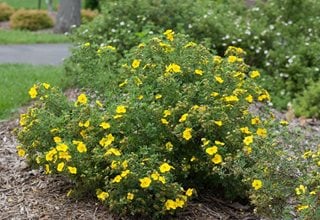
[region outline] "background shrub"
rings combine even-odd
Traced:
[[[100,5],[99,2],[101,1],[97,0],[85,0],[85,6],[83,6],[87,9],[95,10],[96,9],[100,9]]]
[[[83,23],[87,23],[93,20],[98,14],[98,12],[96,11],[94,11],[86,9],[82,9],[81,12],[81,22]]]
[[[244,2],[231,0],[225,1],[203,1],[199,2],[193,1],[137,1],[107,1],[102,11],[103,16],[87,26],[82,27],[74,37],[75,41],[83,43],[88,42],[99,45],[104,44],[116,47],[120,55],[145,38],[169,28],[179,32],[188,34],[195,42],[201,43],[209,48],[217,51],[222,56],[228,45],[234,45],[245,49],[247,53],[246,62],[260,70],[264,73],[260,83],[271,92],[273,98],[272,102],[276,108],[286,108],[288,102],[291,101],[307,87],[309,83],[318,79],[319,73],[317,52],[320,46],[319,17],[317,13],[320,8],[320,2],[312,0],[303,1],[299,0],[287,0],[280,3],[278,0],[258,1],[251,7],[247,7]]]
[[[320,81],[318,81],[310,84],[310,85],[302,94],[297,97],[293,103],[294,110],[295,112],[298,116],[315,117],[319,118],[320,116]]]
[[[52,18],[48,15],[46,11],[34,10],[27,10],[21,9],[16,12],[11,16],[10,21],[10,27],[14,29],[22,29],[31,30],[33,31],[53,27],[53,22]]]
[[[14,9],[12,7],[5,3],[0,3],[0,21],[8,21],[10,17],[14,12]]]

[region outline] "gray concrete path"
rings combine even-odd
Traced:
[[[32,44],[30,45],[0,45],[0,63],[17,63],[22,64],[45,65],[60,65],[63,63],[63,59],[67,58],[71,54],[70,51],[71,44]]]

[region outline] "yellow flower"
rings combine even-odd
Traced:
[[[157,94],[156,96],[155,94],[155,99],[161,99],[162,97],[162,95],[161,94]]]
[[[193,42],[188,42],[184,47],[184,48],[195,47],[197,44]]]
[[[101,108],[103,107],[103,104],[98,100],[96,100],[96,105]]]
[[[196,75],[203,75],[203,70],[197,69],[194,71]]]
[[[112,183],[119,183],[122,179],[123,178],[119,175],[117,175],[112,181]]]
[[[223,122],[219,120],[220,121],[214,121],[214,123],[220,127],[223,125]]]
[[[122,165],[122,166],[125,170],[128,166],[128,161],[126,160],[124,160],[121,165]]]
[[[108,192],[100,191],[102,190],[97,190],[97,198],[103,202],[104,201],[109,197],[109,193]]]
[[[107,147],[112,144],[112,143],[115,139],[113,135],[112,134],[108,134],[106,137],[102,138],[99,142],[100,145],[104,147]]]
[[[176,73],[181,72],[181,67],[177,64],[174,63],[170,64],[168,65],[170,66],[166,66],[166,72],[172,72]]]
[[[127,199],[129,200],[133,200],[134,198],[134,194],[132,193],[127,193]]]
[[[56,136],[56,137],[53,138],[55,143],[61,143],[62,141],[62,139],[61,138]]]
[[[109,123],[105,122],[102,122],[100,125],[100,127],[104,128],[102,129],[107,129],[111,127]]]
[[[30,96],[32,99],[36,98],[37,94],[38,94],[36,88],[37,88],[35,84],[34,86],[30,88],[29,92],[28,92]]]
[[[139,67],[140,65],[141,60],[134,59],[131,65],[133,69],[134,68],[135,69]]]
[[[141,100],[145,97],[143,95],[139,95],[137,98],[139,100]]]
[[[252,183],[252,187],[256,190],[259,190],[263,185],[262,181],[257,179],[254,179]]]
[[[21,114],[20,117],[20,121],[19,119],[20,126],[25,126],[27,123],[28,115],[26,114]]]
[[[173,147],[173,144],[171,142],[167,142],[165,145],[165,146],[168,151],[172,151]]]
[[[119,84],[119,86],[120,88],[125,86],[125,84],[126,86],[128,82],[127,78],[125,81]]]
[[[257,135],[263,137],[263,138],[267,137],[267,130],[263,128],[258,128],[256,132]]]
[[[244,144],[247,145],[251,145],[249,144],[253,143],[253,137],[251,134],[250,136],[246,136],[243,141]]]
[[[189,113],[186,113],[184,114],[180,117],[179,122],[181,122],[181,123],[187,120],[188,114]]]
[[[168,119],[162,118],[161,121],[162,124],[168,125],[170,123],[166,120]]]
[[[166,210],[170,210],[171,209],[175,210],[177,207],[177,205],[175,201],[170,199],[165,202],[165,206]]]
[[[225,81],[219,76],[216,76],[214,77],[217,82],[221,84]]]
[[[160,165],[159,169],[161,173],[165,173],[170,171],[173,167],[171,166],[167,163],[164,163]]]
[[[192,129],[193,128],[186,128],[183,132],[183,138],[188,141],[189,140],[192,138],[192,133],[191,135]]]
[[[126,113],[126,107],[122,105],[118,105],[120,106],[117,106],[116,111],[117,114],[121,114]]]
[[[249,146],[244,146],[243,149],[244,153],[248,154],[248,155],[252,153],[252,148]]]
[[[83,153],[87,152],[87,150],[86,146],[83,142],[79,141],[77,144],[77,151],[81,153]]]
[[[214,56],[213,58],[213,62],[216,64],[220,64],[222,62],[222,58],[219,56]]]
[[[158,180],[160,176],[161,175],[157,172],[155,172],[151,174],[151,178],[154,180]]]
[[[226,144],[222,142],[216,140],[215,143],[217,145],[225,146],[224,145]]]
[[[135,77],[134,80],[135,84],[138,86],[142,85],[144,83],[139,79],[141,78]]]
[[[52,161],[54,156],[57,154],[57,150],[55,148],[51,150],[46,154],[46,160],[48,161]]]
[[[260,123],[260,121],[259,117],[256,117],[251,119],[251,124],[254,125]]]
[[[305,210],[303,209],[308,209],[309,207],[309,205],[299,205],[298,207],[297,205],[297,210],[300,211]]]
[[[228,58],[228,62],[231,63],[233,63],[237,61],[237,57],[235,56],[229,56]]]
[[[109,148],[105,154],[104,153],[105,156],[112,155],[112,154],[116,156],[120,156],[121,154],[121,153],[118,149],[114,148],[110,148],[110,150]]]
[[[77,168],[75,167],[69,166],[67,167],[70,173],[72,174],[76,174],[77,172]]]
[[[239,101],[238,97],[233,95],[229,96],[227,96],[224,98],[226,102],[235,102]]]
[[[173,41],[174,39],[173,35],[174,37],[174,31],[170,29],[169,29],[167,30],[163,33],[169,41]]]
[[[165,177],[161,176],[160,175],[158,180],[163,184],[167,183],[166,182],[166,181]]]
[[[64,159],[68,161],[71,159],[71,155],[67,152],[59,152],[59,159]]]
[[[191,197],[193,194],[193,189],[192,188],[188,188],[188,189],[185,194],[187,195],[185,196]]]
[[[253,96],[252,95],[248,95],[245,99],[247,102],[252,103],[253,101]]]
[[[86,95],[82,93],[82,94],[79,95],[77,99],[77,102],[84,105],[87,103],[87,99]]]
[[[50,88],[50,84],[46,83],[42,83],[42,84],[45,89],[49,89]]]
[[[125,170],[121,172],[120,176],[122,177],[126,177],[130,172],[130,170]]]
[[[280,124],[284,126],[289,124],[288,121],[284,120],[282,120],[281,119]]]
[[[56,148],[58,151],[62,152],[66,152],[68,150],[68,146],[66,144],[62,143],[61,143],[57,145]]]
[[[175,201],[177,207],[183,208],[183,207],[185,203],[185,201],[181,199],[177,198]]]
[[[220,94],[217,92],[212,92],[210,95],[213,97],[216,97]]]
[[[203,144],[202,143],[202,147],[207,146],[210,142],[210,140],[205,139],[207,138],[202,138],[201,140]]]
[[[60,162],[57,166],[57,171],[62,172],[65,165],[64,162]]]
[[[251,79],[252,78],[256,78],[260,76],[260,75],[259,71],[252,71],[250,74]]]
[[[119,114],[116,115],[112,117],[115,119],[118,119],[123,117],[123,115]]]
[[[87,42],[82,46],[86,47],[90,47],[91,43],[90,45],[90,42]]]
[[[214,154],[216,155],[212,158],[212,162],[215,164],[220,164],[223,160],[222,161],[222,156],[218,154]]]
[[[305,194],[307,188],[303,185],[300,184],[299,187],[298,186],[295,190],[296,194],[297,195]]]
[[[141,188],[148,188],[150,185],[152,181],[149,177],[145,177],[140,179],[139,178]]]
[[[41,158],[42,157],[38,156],[36,158],[36,163],[39,164],[40,164],[41,160]]]
[[[171,111],[169,110],[164,110],[163,115],[163,117],[166,117],[171,115]]]
[[[51,172],[49,164],[45,164],[45,174],[51,174],[52,170]]]
[[[16,147],[17,151],[19,157],[24,157],[26,153],[26,151],[20,146],[18,146]]]
[[[216,152],[217,154],[218,148],[217,146],[213,146],[211,147],[210,147],[206,149],[206,153],[210,155],[214,155]]]

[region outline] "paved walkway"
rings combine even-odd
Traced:
[[[7,63],[31,64],[36,65],[60,65],[63,63],[63,59],[67,58],[71,54],[70,51],[71,44],[32,44],[30,45],[0,45],[0,64]]]

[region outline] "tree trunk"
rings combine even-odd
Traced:
[[[53,11],[53,4],[52,0],[46,0],[47,6],[48,6],[48,10],[51,14]]]
[[[56,19],[56,23],[54,28],[54,32],[57,33],[62,33],[69,32],[73,26],[79,26],[81,22],[81,16],[80,12],[81,8],[81,0],[60,0],[60,3],[58,13]]]

